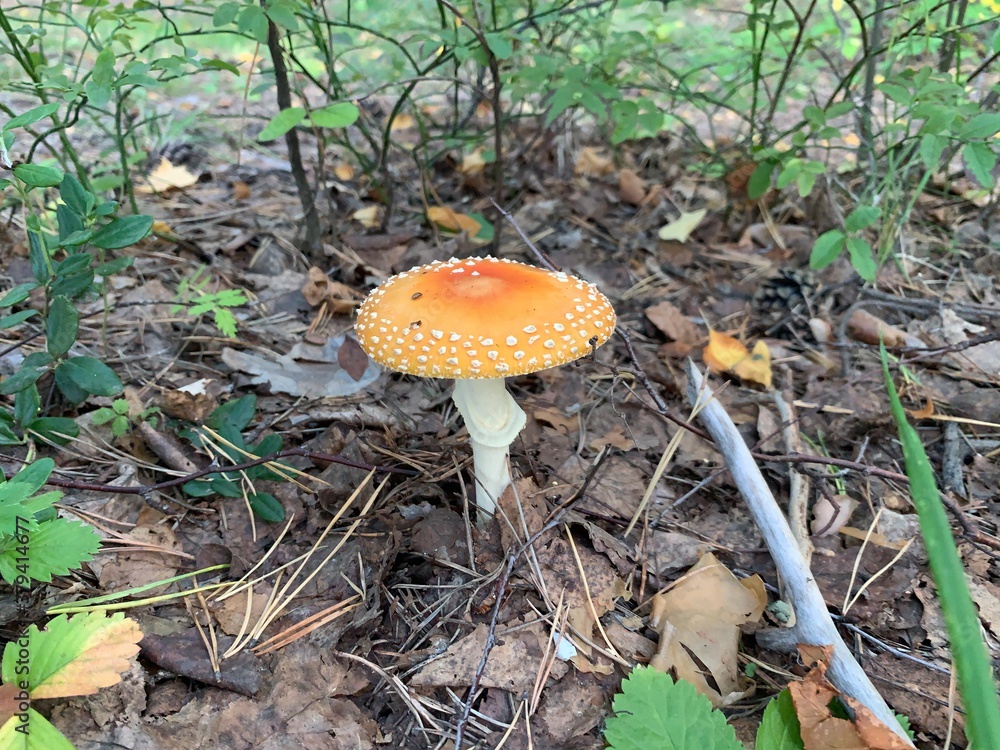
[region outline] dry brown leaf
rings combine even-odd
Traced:
[[[395,117],[392,122],[391,131],[397,131],[410,129],[415,126],[416,122],[412,115],[402,113]]]
[[[579,414],[574,414],[570,416],[565,416],[560,409],[553,407],[540,407],[533,410],[532,415],[535,420],[552,426],[559,430],[571,433],[575,433],[579,430],[580,422]]]
[[[925,406],[918,410],[905,410],[915,419],[923,419],[932,417],[935,412],[934,404],[931,398],[925,396]]]
[[[814,516],[811,526],[812,533],[817,536],[828,536],[837,534],[848,521],[851,515],[858,505],[858,501],[846,495],[837,494],[830,497],[821,495],[814,507]]]
[[[312,307],[316,307],[325,301],[333,314],[346,314],[352,312],[359,298],[358,292],[339,282],[331,280],[321,268],[312,266],[307,273],[307,280],[301,291],[306,300]]]
[[[632,205],[637,206],[641,205],[646,197],[646,191],[645,184],[641,177],[634,171],[630,169],[622,168],[619,174],[619,191],[623,201]]]
[[[353,166],[347,163],[343,163],[337,165],[334,169],[334,173],[338,179],[345,182],[351,180],[355,174],[355,170]]]
[[[136,192],[148,194],[168,192],[172,190],[190,187],[198,182],[198,175],[191,172],[184,166],[175,166],[165,157],[161,157],[159,162],[146,178],[146,182],[135,187]]]
[[[589,146],[581,149],[576,161],[574,169],[575,174],[579,176],[592,177],[599,177],[611,174],[614,170],[612,159],[606,156],[601,151]]]
[[[636,447],[634,440],[625,434],[624,429],[620,424],[614,424],[603,437],[596,438],[590,442],[589,446],[594,450],[600,450],[603,446],[608,445],[619,449],[626,452],[631,450]]]
[[[442,229],[454,232],[464,232],[470,237],[475,237],[481,229],[481,224],[475,219],[465,214],[459,213],[448,207],[435,206],[429,208],[427,212],[428,219]]]
[[[800,725],[801,735],[805,750],[912,750],[911,746],[872,715],[869,709],[858,702],[841,694],[824,675],[828,665],[832,647],[799,647],[803,662],[812,667],[802,682],[793,682],[788,686]],[[855,715],[855,722],[833,716],[829,706],[832,700],[839,697],[852,709]]]
[[[665,300],[646,308],[645,315],[668,339],[685,344],[692,347],[697,344],[701,336],[696,326],[674,305],[669,301]]]
[[[919,345],[919,341],[913,342],[909,334],[889,324],[863,309],[859,309],[854,311],[848,323],[847,330],[852,339],[871,345],[879,345],[880,335],[884,338],[886,346],[893,347],[906,346]]]
[[[706,553],[670,591],[653,596],[650,626],[659,630],[661,635],[659,650],[649,665],[664,671],[675,670],[678,677],[689,681],[716,706],[728,705],[744,695],[737,658],[741,625],[760,620],[767,602],[762,585],[740,581],[711,553]],[[718,689],[709,684],[708,677],[712,678]]]
[[[241,201],[249,199],[251,196],[251,187],[246,183],[238,180],[233,182],[233,193],[234,199]]]

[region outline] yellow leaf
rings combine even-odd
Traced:
[[[353,178],[355,173],[354,167],[349,164],[340,164],[335,167],[334,172],[338,179],[343,181],[347,181]]]
[[[183,189],[197,183],[198,177],[183,166],[175,166],[165,157],[161,157],[160,161],[147,177],[147,183],[135,187],[136,192],[145,193],[162,193],[177,189]]]
[[[164,221],[157,220],[152,223],[151,230],[154,234],[161,235],[173,235],[172,228]]]
[[[464,156],[462,163],[459,165],[458,170],[461,174],[470,176],[478,174],[482,172],[486,163],[483,157],[481,148],[473,152]]]
[[[379,213],[379,206],[369,206],[355,211],[351,218],[358,221],[367,228],[373,228],[379,226],[380,222]]]
[[[33,699],[88,695],[120,682],[122,672],[129,670],[129,660],[139,652],[138,644],[143,635],[136,621],[117,614],[107,617],[102,613],[87,613],[69,618],[60,616],[49,622],[44,631],[39,632],[32,625],[29,629],[30,644],[40,657],[32,659],[32,677],[39,680],[30,694]]]
[[[679,218],[660,228],[658,235],[661,240],[672,240],[680,242],[686,242],[690,235],[706,215],[707,210],[703,208],[692,212],[682,212]]]
[[[767,389],[771,389],[772,381],[771,356],[768,346],[762,341],[757,341],[750,355],[736,363],[732,368],[732,372],[742,380],[756,383]]]
[[[396,131],[409,129],[415,126],[415,120],[411,115],[403,113],[397,116],[392,122],[391,131]]]
[[[450,231],[457,232],[465,231],[469,237],[475,237],[481,228],[481,224],[474,219],[464,214],[458,213],[447,207],[430,207],[427,213],[429,219],[440,228]]]
[[[738,362],[747,357],[749,353],[745,346],[734,337],[709,329],[709,343],[703,352],[703,360],[713,372],[722,373],[730,371]]]

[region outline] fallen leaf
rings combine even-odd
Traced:
[[[634,171],[630,169],[624,168],[619,172],[619,191],[623,201],[632,205],[638,206],[643,203],[646,196],[646,191],[645,184],[641,177]]]
[[[659,649],[649,666],[665,671],[675,670],[678,677],[689,681],[716,706],[728,705],[744,696],[747,691],[741,686],[738,653],[741,625],[760,620],[767,602],[762,585],[750,580],[739,581],[712,553],[706,553],[667,593],[654,595],[649,625],[660,631]],[[715,687],[709,683],[707,677],[712,677]]]
[[[700,223],[707,213],[707,209],[699,209],[692,212],[682,212],[679,218],[665,225],[659,229],[658,234],[659,238],[664,241],[671,240],[682,242],[687,242],[691,234]]]
[[[410,129],[415,126],[416,122],[412,115],[404,113],[397,115],[392,122],[391,131],[397,131]]]
[[[696,326],[674,305],[669,301],[665,300],[649,307],[644,311],[647,318],[670,340],[693,346],[700,340],[701,336]]]
[[[152,223],[151,230],[154,234],[173,236],[173,229],[164,221],[157,220]]]
[[[759,340],[755,344],[749,356],[736,363],[731,371],[742,380],[756,383],[769,390],[772,385],[772,378],[771,357],[769,349],[764,341]]]
[[[360,223],[367,228],[374,228],[380,225],[380,206],[375,205],[363,208],[356,211],[352,214],[352,218]]]
[[[354,177],[355,171],[354,167],[352,165],[345,163],[337,165],[334,169],[334,173],[339,180],[344,181],[349,181]]]
[[[863,309],[857,309],[852,315],[848,322],[847,330],[852,339],[871,345],[878,345],[881,337],[888,347],[911,346],[921,347],[923,343],[898,328],[894,327]]]
[[[581,149],[576,161],[574,169],[575,174],[581,176],[596,177],[605,176],[614,172],[614,166],[612,160],[596,149],[588,146]]]
[[[251,196],[251,190],[249,185],[242,181],[233,181],[233,195],[236,200],[241,201],[249,199]]]
[[[450,208],[435,206],[428,209],[427,213],[428,219],[442,229],[454,232],[464,232],[470,237],[475,237],[482,227],[479,222],[467,215],[456,212]]]
[[[338,350],[337,357],[338,364],[356,381],[360,380],[363,376],[369,365],[369,357],[354,338],[350,336],[346,336],[343,343]]]
[[[932,417],[934,415],[935,411],[934,403],[930,397],[925,397],[925,406],[918,410],[906,410],[914,419],[924,419]]]
[[[61,615],[50,621],[41,633],[32,625],[27,632],[33,647],[39,655],[49,654],[49,660],[36,659],[32,667],[32,678],[38,681],[31,693],[32,699],[54,698],[95,694],[99,689],[115,685],[121,681],[121,673],[129,670],[129,660],[139,652],[139,641],[144,637],[136,621],[118,614],[107,617],[104,613],[96,612],[77,615],[71,618]]]
[[[702,354],[705,363],[713,372],[721,374],[730,371],[736,364],[749,355],[747,348],[737,338],[709,329],[709,342]]]
[[[136,192],[148,194],[157,193],[165,193],[172,190],[190,187],[198,182],[198,175],[191,172],[184,166],[175,166],[165,157],[161,157],[159,162],[146,178],[146,182],[135,187]]]
[[[858,501],[846,495],[837,494],[830,497],[822,494],[814,506],[814,516],[811,526],[812,533],[817,536],[830,536],[838,533],[843,526],[849,521],[851,515],[858,505]]]
[[[476,175],[482,172],[486,163],[483,157],[483,149],[477,149],[471,153],[465,155],[461,163],[458,167],[458,172],[464,175],[471,176]]]
[[[333,314],[347,314],[351,313],[359,300],[359,295],[355,290],[339,282],[331,280],[321,268],[312,266],[307,273],[307,279],[301,290],[303,295],[310,306],[317,307],[325,301]]]
[[[801,660],[812,668],[803,681],[789,683],[789,689],[800,725],[801,736],[805,750],[912,750],[912,746],[874,717],[869,709],[857,701],[842,695],[825,676],[832,647],[800,647]],[[837,697],[852,709],[856,720],[841,719],[833,715],[829,704]]]

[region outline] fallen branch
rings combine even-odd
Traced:
[[[688,398],[692,406],[704,404],[699,411],[699,417],[710,433],[753,517],[772,556],[781,581],[783,592],[795,611],[797,641],[809,645],[834,647],[827,675],[837,690],[865,705],[877,718],[912,745],[893,713],[855,659],[831,619],[824,600],[786,520],[737,428],[707,385],[696,365],[689,359],[686,365],[688,380]]]

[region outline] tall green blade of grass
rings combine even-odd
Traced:
[[[908,422],[890,375],[884,344],[881,348],[882,366],[892,413],[899,431],[913,503],[917,511],[922,535],[944,615],[956,671],[958,687],[966,713],[966,733],[972,750],[1000,750],[1000,702],[989,656],[981,636],[978,616],[965,578],[964,571],[929,461],[916,431]]]

